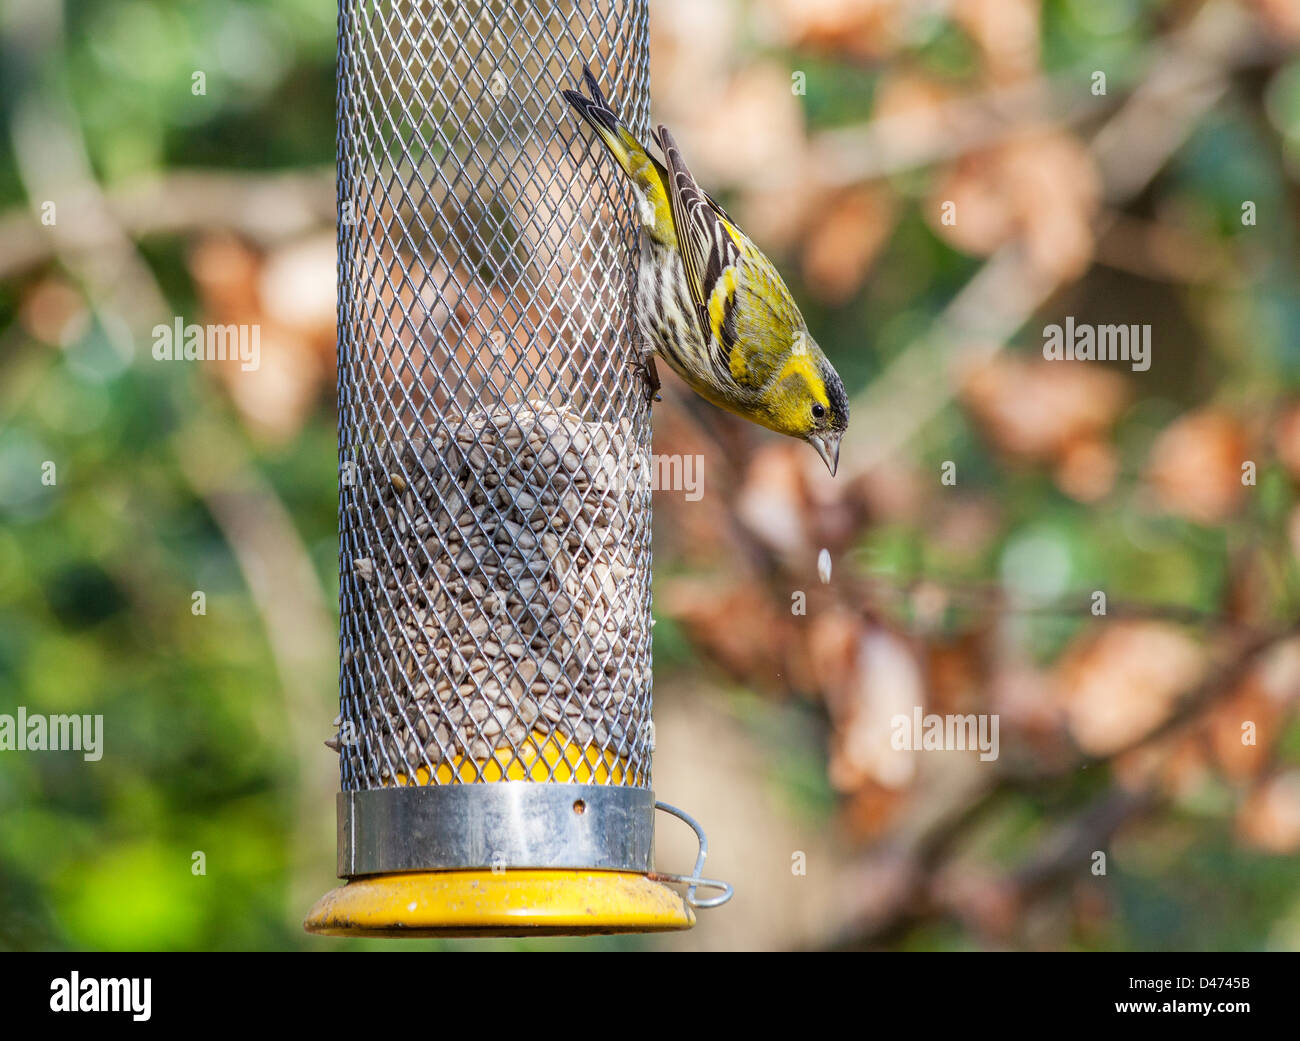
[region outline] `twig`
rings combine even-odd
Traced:
[[[1115,107],[1111,97],[1081,93],[1078,81],[1038,79],[1026,83],[999,87],[927,108],[922,126],[912,112],[874,119],[867,123],[824,131],[811,137],[811,148],[818,161],[819,180],[832,187],[844,187],[953,159],[993,145],[1029,126],[1076,125]]]
[[[1093,96],[1079,75],[1053,78],[1040,77],[1008,86],[998,86],[927,108],[921,121],[911,111],[821,132],[812,136],[810,145],[818,163],[819,180],[832,187],[844,187],[947,161],[989,147],[1022,132],[1027,125],[1037,128],[1078,126],[1114,110],[1126,91],[1144,93],[1143,104],[1147,109],[1169,96],[1213,87],[1224,68],[1236,71],[1275,61],[1284,50],[1256,34],[1250,46],[1233,52],[1221,66],[1212,60],[1205,65],[1180,64],[1174,69],[1163,63],[1165,55],[1157,50],[1146,69],[1135,72],[1130,82],[1112,75],[1106,95]],[[1192,35],[1185,42],[1193,48],[1214,35],[1207,30],[1204,36]],[[1150,145],[1154,156],[1168,146],[1157,135]]]
[[[1118,600],[1108,597],[1105,616],[1092,616],[1090,592],[1080,591],[1063,594],[1047,601],[1037,601],[1023,596],[997,582],[968,582],[957,585],[948,584],[929,576],[899,582],[871,576],[864,578],[845,578],[840,583],[841,588],[850,590],[859,603],[868,604],[881,600],[889,600],[896,604],[910,600],[932,589],[942,596],[945,606],[952,605],[965,609],[986,612],[995,606],[1001,614],[1061,617],[1097,617],[1102,620],[1121,618],[1155,618],[1185,624],[1235,626],[1235,620],[1219,611],[1209,611],[1185,605]]]
[[[56,199],[60,224],[86,223],[86,233],[77,238],[77,249],[91,251],[117,248],[116,236],[121,232],[136,240],[152,235],[197,231],[231,231],[265,246],[293,239],[314,229],[332,226],[335,219],[335,185],[333,171],[254,174],[231,171],[172,171],[159,178],[136,182],[95,199],[78,196]],[[8,278],[48,261],[66,249],[59,246],[57,236],[27,211],[12,211],[0,217],[0,278]],[[87,222],[86,204],[101,210]]]
[[[1107,217],[1109,225],[1107,233],[1098,239],[1095,260],[1102,265],[1149,280],[1180,284],[1200,285],[1209,283],[1234,285],[1243,279],[1241,260],[1229,249],[1212,240],[1180,228],[1135,218],[1113,211]]]
[[[1037,853],[1011,872],[1010,881],[1019,901],[1031,900],[1047,891],[1053,884],[1079,875],[1082,867],[1088,864],[1092,853],[1108,843],[1119,829],[1134,816],[1150,809],[1158,801],[1153,793],[1112,788],[1096,798],[1079,814],[1058,828],[1042,845]]]
[[[1281,643],[1300,634],[1300,620],[1267,634],[1256,634],[1246,638],[1244,646],[1229,662],[1217,669],[1185,695],[1175,710],[1157,725],[1105,754],[1079,756],[1066,765],[1050,769],[1018,772],[1005,770],[1003,776],[1005,783],[1024,789],[1032,789],[1043,782],[1071,776],[1082,770],[1103,766],[1162,739],[1194,722],[1217,698],[1236,688],[1243,676],[1265,654]]]

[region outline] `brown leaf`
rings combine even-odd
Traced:
[[[978,630],[959,633],[948,639],[927,641],[924,649],[926,684],[929,710],[942,714],[961,714],[984,711],[985,667],[983,659],[984,634]],[[928,584],[922,584],[921,589],[925,589]]]
[[[1100,180],[1088,150],[1076,138],[1057,130],[1026,130],[994,147],[962,157],[937,181],[926,208],[926,216],[936,233],[960,250],[985,256],[1012,240],[1020,240],[1036,268],[1059,281],[1078,278],[1090,264],[1095,243],[1091,227],[1100,200]]]
[[[911,716],[914,706],[925,706],[925,691],[920,663],[908,640],[882,627],[868,624],[859,633],[849,677],[842,687],[828,694],[828,705],[834,727],[829,772],[831,784],[840,791],[853,791],[869,780],[890,789],[906,788],[912,781],[917,769],[914,753],[892,748],[892,720],[895,715]]]
[[[894,53],[905,43],[910,11],[904,0],[758,0],[758,8],[776,42],[792,47],[843,54],[865,59],[877,59]]]
[[[1107,625],[1076,640],[1056,665],[1057,700],[1064,710],[1069,731],[1081,749],[1092,755],[1108,755],[1145,735],[1167,718],[1181,695],[1195,684],[1205,670],[1204,650],[1178,626],[1156,621],[1123,621]]]
[[[1164,430],[1153,445],[1145,476],[1163,510],[1205,525],[1221,523],[1234,513],[1244,498],[1241,464],[1248,458],[1248,444],[1243,426],[1235,417],[1221,410],[1207,408],[1186,414]]]
[[[261,314],[261,302],[258,295],[257,282],[261,261],[259,254],[234,235],[215,234],[200,238],[190,252],[188,259],[190,271],[205,307],[222,318],[247,319]]]
[[[1239,833],[1244,841],[1270,853],[1289,854],[1300,850],[1300,769],[1290,769],[1270,779],[1251,791],[1238,813],[1237,822]]]
[[[1294,0],[1249,0],[1250,4],[1259,12],[1272,30],[1281,36],[1293,40],[1300,40],[1300,5]]]
[[[1262,686],[1256,675],[1252,672],[1231,695],[1212,707],[1205,715],[1204,727],[1217,765],[1228,778],[1241,779],[1257,776],[1266,769],[1276,736],[1276,727],[1282,716],[1281,706]],[[1243,724],[1253,724],[1253,734],[1243,729]]]
[[[734,60],[739,28],[740,10],[731,3],[702,3],[697,0],[656,0],[649,22],[651,67],[650,78],[654,86],[655,109],[674,130],[683,117],[700,108],[699,98],[719,95],[725,84],[728,64]]]
[[[736,514],[749,530],[771,550],[793,560],[815,553],[808,521],[808,498],[803,455],[809,448],[796,442],[768,441],[757,448],[745,471],[744,482],[736,498]]]
[[[847,190],[821,210],[804,243],[802,262],[804,279],[813,293],[827,303],[838,304],[847,300],[861,287],[871,264],[891,233],[894,221],[894,208],[891,195],[882,188],[859,187]]]
[[[257,291],[261,307],[267,319],[304,338],[321,354],[326,365],[333,366],[337,316],[336,284],[337,250],[334,232],[287,245],[269,253],[259,273]]]
[[[1054,473],[1055,482],[1062,491],[1079,502],[1090,503],[1103,499],[1113,488],[1119,467],[1119,462],[1114,449],[1107,443],[1097,438],[1087,437],[1066,444]]]
[[[308,335],[304,329],[292,327],[267,311],[260,284],[265,262],[262,255],[232,235],[211,235],[199,240],[190,252],[189,265],[203,308],[203,315],[186,320],[224,326],[247,326],[249,339],[256,333],[259,348],[255,366],[247,367],[237,358],[202,363],[205,373],[223,385],[249,429],[266,440],[280,443],[295,436],[316,404],[322,391],[332,383],[333,365],[331,349],[321,345],[325,342],[332,344],[332,337],[318,326]]]
[[[1039,70],[1039,21],[1040,3],[1036,0],[956,0],[952,10],[953,19],[965,29],[979,47],[990,78],[996,82],[1010,82],[1031,76]]]
[[[885,834],[896,822],[908,798],[908,792],[882,785],[868,779],[847,794],[838,815],[842,827],[852,836],[862,839],[868,839]]]
[[[695,126],[685,125],[678,137],[694,175],[705,185],[748,183],[759,178],[789,183],[789,174],[797,171],[805,144],[803,111],[798,97],[792,92],[790,70],[773,62],[760,62],[742,67],[726,84],[721,97],[707,105],[694,104]]]
[[[859,639],[865,624],[861,614],[833,604],[826,609],[815,613],[809,618],[808,655],[811,668],[828,702],[842,703],[852,699],[847,693],[849,684],[856,678],[855,666]]]
[[[954,121],[958,118],[951,104],[961,97],[951,85],[904,67],[887,69],[883,72],[873,100],[872,111],[873,122],[879,128],[887,128],[895,149],[904,154],[916,155],[942,144],[956,128]]]
[[[689,638],[707,654],[710,659],[737,679],[769,686],[784,677],[788,680],[787,657],[791,646],[790,615],[780,615],[763,589],[751,583],[736,582],[724,587],[715,579],[683,579],[672,580],[659,600],[664,610],[684,628]]]
[[[1175,799],[1192,797],[1203,790],[1211,776],[1211,765],[1201,731],[1195,731],[1188,734],[1171,734],[1143,745],[1117,759],[1114,765],[1115,776],[1120,785],[1132,791],[1145,791],[1159,789]]]
[[[1279,460],[1294,480],[1300,481],[1300,405],[1290,405],[1283,413],[1274,425],[1273,434],[1275,449]]]
[[[1097,443],[1116,421],[1130,395],[1121,376],[1105,369],[1078,364],[1028,360],[1002,354],[968,376],[961,398],[996,446],[1008,454],[1035,461],[1064,459],[1077,443]],[[1093,473],[1094,484],[1080,490],[1095,491],[1096,477]],[[1093,466],[1098,460],[1084,460]]]
[[[24,295],[19,312],[20,323],[34,339],[47,344],[66,347],[79,340],[90,326],[90,312],[84,297],[72,285],[57,277],[49,277],[37,283]]]

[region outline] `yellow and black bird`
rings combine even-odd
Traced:
[[[590,70],[584,66],[583,77],[590,97],[568,89],[563,95],[594,130],[636,188],[643,230],[636,307],[640,330],[659,355],[698,394],[718,406],[775,431],[808,441],[835,475],[841,439],[849,420],[849,404],[841,379],[807,329],[803,317],[774,265],[692,177],[671,134],[661,124],[655,137],[665,162],[652,157],[608,104]]]

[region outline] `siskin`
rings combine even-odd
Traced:
[[[841,439],[849,420],[849,402],[837,372],[808,332],[803,317],[774,265],[711,197],[696,184],[667,128],[659,125],[656,139],[667,165],[650,155],[608,104],[590,70],[584,66],[584,80],[591,97],[567,89],[563,95],[594,130],[636,188],[643,230],[636,307],[640,330],[660,356],[694,390],[713,404],[782,434],[808,441],[835,475]]]

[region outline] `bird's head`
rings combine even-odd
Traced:
[[[849,402],[841,380],[831,363],[811,339],[804,334],[804,342],[796,345],[773,386],[768,403],[772,429],[808,441],[834,475],[837,469],[841,438],[848,424]]]

